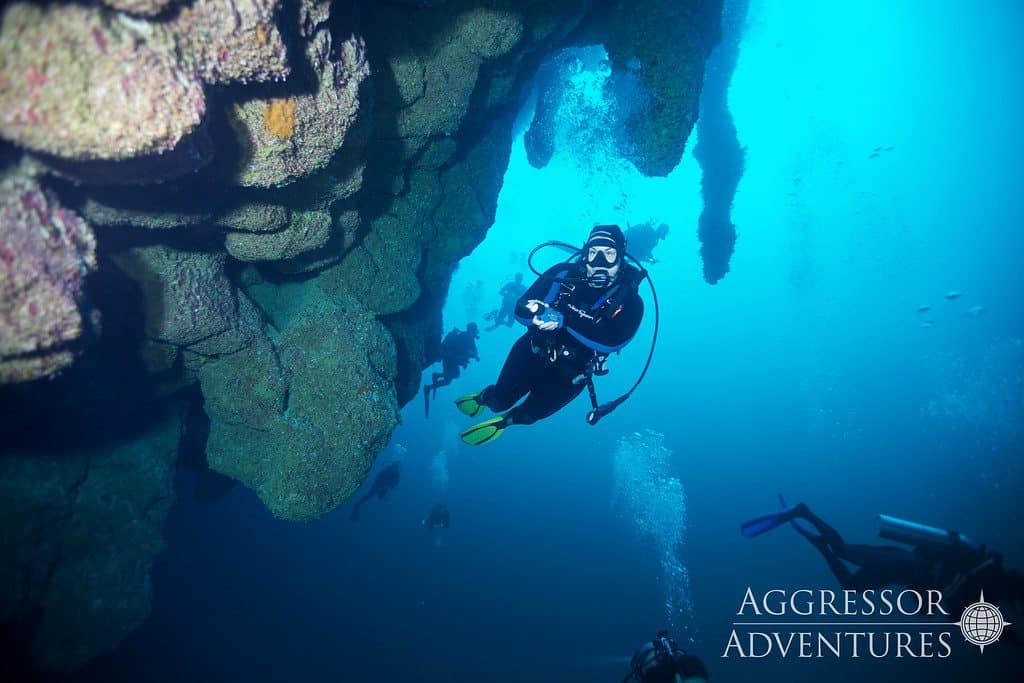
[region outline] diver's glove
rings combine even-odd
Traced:
[[[535,300],[530,300],[526,305],[527,309],[534,314],[531,323],[542,331],[553,331],[558,329],[564,325],[564,315],[551,307],[543,301]]]

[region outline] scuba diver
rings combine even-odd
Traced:
[[[645,644],[634,654],[630,664],[632,672],[623,679],[622,683],[693,683],[706,682],[709,677],[704,663],[697,657],[686,652],[669,636],[667,631],[663,630],[657,634],[656,638]]]
[[[823,557],[843,589],[860,591],[896,585],[918,590],[940,590],[950,614],[957,614],[976,601],[983,589],[986,600],[994,604],[1003,603],[1020,610],[1024,605],[1024,574],[1003,567],[1001,555],[975,544],[960,532],[944,530],[879,514],[880,536],[905,546],[847,544],[839,533],[815,514],[803,503],[788,507],[780,495],[783,509],[746,522],[740,527],[744,537],[753,538],[787,523],[814,546]],[[1009,639],[1020,644],[1019,636],[1008,631]],[[857,567],[851,571],[846,562]],[[806,521],[813,529],[807,527],[801,521]]]
[[[399,464],[396,460],[388,465],[378,473],[374,480],[370,490],[364,496],[358,500],[353,508],[350,518],[354,521],[359,520],[360,506],[376,496],[379,500],[383,500],[387,493],[398,485],[400,478],[400,473]]]
[[[502,299],[501,307],[486,314],[485,319],[493,321],[492,325],[486,328],[485,331],[492,331],[503,325],[509,327],[513,327],[515,320],[515,310],[517,301],[526,290],[521,272],[516,272],[514,280],[505,284],[498,293]]]
[[[429,529],[449,528],[450,524],[450,513],[446,506],[442,503],[434,505],[427,517],[423,521],[423,525]]]
[[[422,522],[432,540],[435,547],[440,547],[443,542],[443,537],[450,524],[450,514],[446,506],[441,503],[437,503],[431,510],[427,517]]]
[[[460,369],[467,368],[470,360],[480,360],[475,341],[479,338],[479,330],[476,322],[470,322],[467,326],[465,331],[460,331],[456,328],[452,330],[446,335],[441,344],[440,354],[442,365],[442,373],[432,373],[432,383],[424,385],[425,414],[429,419],[429,409],[430,399],[436,396],[436,390],[449,384],[460,376]]]
[[[631,226],[627,229],[626,238],[631,247],[631,253],[636,260],[653,264],[659,261],[654,257],[653,251],[660,241],[667,237],[669,230],[669,226],[661,223],[656,229],[650,222]]]
[[[503,414],[473,426],[461,433],[462,441],[472,445],[481,445],[497,438],[511,425],[528,425],[554,414],[578,396],[587,387],[594,407],[587,419],[592,425],[627,398],[643,378],[643,374],[631,390],[611,403],[598,406],[591,376],[607,374],[606,361],[608,355],[624,348],[637,332],[644,313],[644,304],[636,289],[647,274],[626,262],[626,243],[621,229],[615,225],[598,225],[592,229],[582,250],[572,249],[582,258],[552,266],[520,297],[515,306],[516,319],[529,329],[512,345],[496,383],[480,391],[456,399],[458,410],[471,417],[478,417],[485,408]]]

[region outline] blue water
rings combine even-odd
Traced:
[[[659,221],[673,226],[650,271],[660,295],[662,323],[653,370],[634,397],[597,427],[585,425],[586,395],[547,422],[514,430],[479,450],[460,445],[455,435],[469,423],[445,400],[491,383],[519,329],[486,333],[479,343],[482,360],[441,393],[427,422],[419,398],[410,403],[381,463],[402,459],[402,481],[384,502],[371,501],[354,524],[347,505],[313,524],[279,523],[240,486],[220,504],[202,506],[188,496],[193,473],[179,473],[179,499],[167,523],[168,548],[153,568],[154,614],[118,651],[93,662],[74,680],[597,681],[620,681],[633,649],[669,623],[683,645],[705,658],[714,680],[1021,680],[1021,654],[1000,643],[981,654],[957,641],[951,659],[926,661],[742,660],[720,658],[745,587],[836,588],[820,556],[787,529],[748,542],[737,533],[740,521],[775,508],[777,492],[806,502],[852,540],[872,543],[879,511],[957,529],[1002,551],[1009,566],[1024,567],[1024,536],[1016,525],[1023,488],[1024,281],[1018,260],[1024,253],[1020,65],[1024,65],[1023,12],[1015,2],[752,2],[729,99],[747,164],[732,211],[739,235],[729,275],[713,288],[703,281],[698,253],[699,169],[690,152],[669,178],[645,179],[602,149],[562,148],[545,170],[532,169],[517,138],[492,231],[455,274],[445,312],[446,327],[461,326],[497,305],[497,289],[524,265],[523,255],[543,239],[582,241],[591,223]],[[651,316],[597,390],[607,399],[628,388],[642,366],[654,322]],[[437,539],[419,524],[437,500],[448,502],[453,526]],[[466,295],[481,280],[484,302]],[[599,97],[598,84],[581,83],[582,92]]]

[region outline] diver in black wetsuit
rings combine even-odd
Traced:
[[[941,590],[949,614],[959,614],[968,605],[977,601],[983,589],[987,602],[1005,604],[1019,611],[1024,607],[1024,573],[1004,568],[999,554],[974,544],[961,534],[881,515],[881,536],[910,546],[847,544],[840,534],[802,503],[787,508],[780,495],[783,509],[744,523],[740,529],[746,537],[751,538],[788,523],[820,552],[843,589],[860,591],[900,585],[915,590]],[[1008,639],[1019,644],[1019,635],[1008,630]],[[809,522],[813,530],[806,527],[801,521]],[[852,571],[846,563],[856,566]]]
[[[450,524],[450,513],[446,506],[442,503],[437,503],[431,510],[426,519],[423,520],[423,525],[429,529],[449,528]]]
[[[651,222],[630,226],[626,233],[626,239],[630,246],[630,253],[639,261],[657,264],[658,260],[654,256],[653,251],[660,241],[664,240],[669,232],[669,226],[665,224],[660,224],[655,228]]]
[[[475,322],[470,322],[467,326],[465,331],[460,331],[456,328],[449,332],[442,341],[440,352],[442,367],[442,373],[433,372],[431,383],[424,385],[425,414],[429,419],[429,410],[430,400],[435,397],[437,389],[448,385],[460,376],[461,370],[467,368],[471,360],[481,360],[476,346],[476,341],[479,337],[479,328]]]
[[[502,287],[499,293],[502,299],[501,307],[486,314],[485,318],[494,322],[484,331],[492,331],[503,325],[511,328],[515,323],[515,308],[518,301],[527,288],[522,284],[523,277],[522,273],[518,272],[514,275],[514,280],[507,283]]]
[[[658,633],[655,639],[644,644],[633,656],[630,664],[632,672],[623,679],[622,683],[693,683],[706,682],[709,677],[704,663],[697,657],[686,652],[663,630]]]
[[[469,428],[461,434],[462,441],[479,446],[496,438],[512,424],[528,425],[554,414],[582,392],[591,375],[607,373],[604,365],[608,355],[623,348],[638,331],[644,312],[643,302],[636,290],[644,274],[624,261],[627,245],[620,228],[614,225],[600,225],[591,230],[580,262],[562,263],[547,270],[518,300],[515,310],[517,320],[529,330],[513,344],[496,383],[479,392],[461,397],[455,404],[464,413],[475,418],[486,408],[504,414]]]
[[[357,501],[352,510],[351,517],[352,520],[358,520],[361,505],[375,497],[382,501],[387,493],[398,485],[400,478],[399,462],[392,462],[379,472],[375,478],[370,490],[361,498]]]

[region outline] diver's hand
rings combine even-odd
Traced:
[[[548,306],[543,301],[539,300],[532,299],[527,301],[526,307],[529,312],[536,315],[542,308]]]

